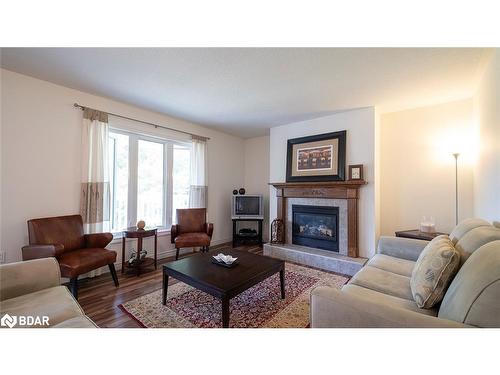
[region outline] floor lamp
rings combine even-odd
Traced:
[[[456,222],[456,226],[458,223],[458,158],[460,154],[458,153],[454,153],[453,155],[455,159],[455,210]]]

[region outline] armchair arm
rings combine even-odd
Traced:
[[[0,301],[16,297],[41,290],[60,285],[60,270],[59,265],[56,259],[52,257],[50,258],[38,259],[0,265]]]
[[[64,246],[61,244],[47,245],[37,244],[32,245],[27,245],[22,248],[22,257],[24,261],[34,259],[38,259],[52,257],[56,257],[64,251]]]
[[[429,241],[406,238],[386,236],[381,236],[379,240],[378,245],[377,253],[383,254],[412,261],[416,261],[422,251],[429,242]]]
[[[113,236],[112,233],[93,233],[91,234],[85,234],[84,236],[86,247],[87,248],[104,248],[113,240]]]
[[[178,226],[179,225],[175,224],[171,226],[171,242],[172,244],[175,243],[175,239],[178,235]]]
[[[204,226],[204,230],[211,239],[213,232],[214,227],[213,224],[214,223],[205,223]]]
[[[392,307],[382,304],[357,296],[346,293],[330,287],[321,286],[314,289],[311,293],[311,327],[316,328],[377,328],[381,327],[390,328],[461,328],[468,326],[458,322],[444,319],[419,313],[414,311]]]

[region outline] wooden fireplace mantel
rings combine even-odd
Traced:
[[[347,218],[348,240],[348,256],[353,257],[358,257],[358,207],[357,203],[359,196],[359,188],[367,184],[365,180],[353,180],[351,181],[313,182],[294,182],[290,183],[282,182],[268,184],[276,187],[277,205],[277,218],[286,221],[287,215],[287,209],[286,198],[314,198],[337,199],[347,199]],[[284,230],[286,231],[286,224]]]

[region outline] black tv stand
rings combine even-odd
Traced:
[[[252,244],[262,246],[262,227],[263,219],[232,219],[233,223],[233,234],[232,247],[236,247],[240,245],[248,245]],[[241,235],[237,228],[237,222],[258,222],[258,229],[255,235],[249,233],[246,235]]]

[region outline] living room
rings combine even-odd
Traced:
[[[243,341],[255,333],[260,339],[242,344],[249,350],[267,340],[330,340],[333,334],[348,345],[357,345],[352,335],[367,334],[365,346],[376,345],[380,332],[387,334],[392,345],[405,336],[430,335],[433,340],[466,338],[468,327],[479,341],[500,327],[500,172],[500,50],[491,43],[393,44],[357,45],[305,44],[197,45],[187,42],[130,47],[130,43],[93,44],[49,43],[52,47],[5,40],[0,51],[1,112],[0,199],[0,318],[5,337],[15,341],[32,337],[23,332],[54,331],[69,332],[79,338],[104,327],[101,346],[120,336],[190,343],[194,340],[226,349],[228,340]],[[45,333],[58,341],[60,333]],[[34,328],[63,328],[59,330],[38,330]]]

